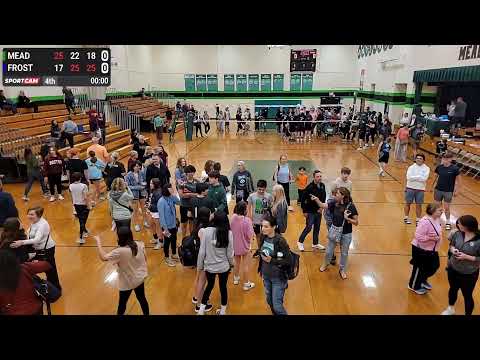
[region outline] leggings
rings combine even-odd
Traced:
[[[133,289],[135,293],[137,299],[140,304],[142,311],[144,315],[149,315],[149,305],[146,298],[145,294],[144,283]],[[119,302],[117,311],[117,315],[124,315],[126,308],[127,303],[132,291],[132,289],[128,290],[119,290]]]
[[[55,194],[55,186],[57,189],[58,196],[62,194],[62,184],[61,179],[62,175],[61,174],[57,174],[55,175],[48,175],[48,180],[50,191],[51,196],[54,196]]]
[[[465,311],[465,315],[470,315],[473,313],[474,305],[474,301],[472,295],[477,281],[479,276],[479,272],[478,270],[472,274],[463,274],[458,272],[451,268],[448,268],[447,271],[449,284],[450,286],[448,294],[449,301],[449,305],[453,306],[456,302],[458,294],[458,290],[460,289],[464,297]]]
[[[118,220],[114,220],[116,226],[117,232],[120,227],[126,227],[130,228],[131,226],[131,217],[130,219]]]
[[[219,286],[221,297],[221,305],[226,306],[228,302],[228,297],[227,284],[228,278],[230,271],[227,271],[223,273],[212,273],[205,271],[207,279],[207,285],[204,292],[201,303],[204,305],[207,305],[209,298],[215,284],[215,278],[217,274],[219,278]]]
[[[74,207],[77,215],[76,215],[79,220],[80,228],[80,237],[82,237],[84,233],[87,233],[86,224],[89,214],[89,210],[86,205],[84,205],[74,204]]]
[[[288,206],[290,206],[290,202],[289,187],[289,183],[282,183],[278,182],[278,184],[279,184],[283,187],[285,194],[286,199]]]
[[[171,233],[170,237],[164,237],[164,246],[163,246],[165,258],[169,258],[169,247],[171,247],[172,255],[176,255],[177,249],[177,228],[167,229]]]
[[[195,134],[197,138],[198,136],[198,131],[200,131],[200,135],[203,137],[202,129],[201,124],[202,123],[197,123],[193,124],[195,125]]]

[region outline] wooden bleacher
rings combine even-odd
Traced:
[[[19,160],[23,159],[23,152],[26,147],[31,147],[34,153],[38,155],[42,141],[50,136],[51,121],[56,120],[60,127],[64,121],[69,117],[68,112],[64,104],[57,104],[55,105],[49,105],[39,106],[37,113],[29,112],[19,113],[12,115],[0,116],[0,130],[3,136],[0,136],[0,147],[6,149],[8,153],[15,154]],[[118,151],[121,157],[125,157],[132,148],[130,144],[130,130],[121,130],[118,126],[114,126],[111,122],[107,122],[106,127],[107,151]],[[71,116],[74,121],[79,125],[83,125],[84,133],[77,134],[74,138],[75,146],[81,149],[80,155],[83,159],[87,157],[86,150],[92,143],[90,139],[88,119],[88,115],[84,114],[76,114]],[[68,148],[60,149],[60,153],[65,156],[67,152]]]

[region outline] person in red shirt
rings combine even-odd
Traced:
[[[37,295],[34,288],[32,276],[36,274],[45,272],[50,270],[51,266],[48,262],[42,261],[28,262],[21,265],[14,254],[6,250],[0,250],[0,315],[43,315],[43,302]]]

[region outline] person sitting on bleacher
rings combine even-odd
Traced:
[[[51,127],[50,131],[51,137],[55,139],[55,141],[59,140],[61,136],[61,130],[56,120],[52,120],[51,123]]]
[[[5,97],[4,92],[3,90],[0,90],[0,109],[5,110],[9,109],[10,110],[15,114],[17,112],[16,107],[16,105]]]
[[[74,135],[78,133],[78,127],[76,123],[72,120],[70,116],[69,116],[65,122],[63,123],[62,130],[62,136],[68,141],[70,148],[74,148]]]
[[[32,103],[29,98],[25,95],[24,91],[20,91],[17,100],[17,108],[33,108],[34,110],[34,112],[38,112],[38,106],[36,103]]]

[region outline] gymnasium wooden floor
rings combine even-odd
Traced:
[[[445,271],[447,243],[445,239],[441,249],[441,268],[431,280],[434,289],[425,296],[416,295],[406,288],[411,269],[409,264],[411,249],[410,244],[416,225],[404,225],[403,220],[403,199],[406,165],[390,161],[387,177],[379,178],[376,163],[376,150],[358,151],[354,145],[342,143],[338,140],[318,140],[305,144],[283,144],[276,134],[268,133],[238,138],[232,133],[218,138],[213,127],[208,138],[197,139],[187,144],[181,139],[166,147],[172,172],[178,157],[185,156],[189,164],[194,164],[198,175],[207,159],[221,161],[223,174],[228,174],[236,160],[278,160],[280,153],[287,153],[290,160],[310,160],[324,173],[324,182],[330,182],[337,177],[342,166],[349,166],[352,170],[354,200],[359,211],[360,225],[354,229],[349,261],[348,280],[341,281],[337,267],[330,267],[326,273],[320,273],[318,269],[325,253],[311,250],[311,234],[306,239],[306,251],[301,254],[301,267],[299,276],[289,284],[286,294],[286,308],[290,314],[357,314],[439,314],[447,305],[448,284]],[[53,307],[53,314],[116,314],[117,291],[110,281],[114,267],[99,260],[94,240],[88,237],[86,244],[80,247],[75,243],[78,235],[78,223],[73,216],[69,196],[62,202],[51,203],[40,197],[39,184],[34,185],[29,204],[21,200],[23,184],[6,185],[5,190],[13,193],[23,221],[26,225],[26,208],[39,203],[46,208],[46,217],[52,227],[52,233],[57,244],[57,265],[64,292],[63,296]],[[146,243],[150,277],[146,281],[146,288],[151,314],[188,315],[194,314],[191,300],[195,270],[178,266],[170,269],[163,261],[163,251],[153,251],[150,243],[151,233],[143,230],[135,236]],[[262,281],[256,272],[257,262],[253,261],[250,280],[256,283],[256,287],[246,293],[240,286],[234,286],[230,277],[228,313],[233,315],[256,314],[269,314],[269,309],[265,301]],[[452,219],[467,213],[480,218],[480,183],[470,178],[464,180],[460,195],[453,200]],[[100,235],[105,246],[112,248],[117,243],[105,201],[91,212],[87,227],[91,233]],[[289,215],[289,223],[286,237],[291,247],[296,251],[296,242],[304,224],[304,217],[294,204],[295,211]],[[127,314],[142,314],[133,293],[127,308]],[[219,294],[216,286],[210,299],[214,305],[219,306]],[[477,286],[475,297],[477,304],[474,314],[480,314],[480,294]],[[463,314],[463,299],[460,293],[456,308],[458,314]],[[431,175],[425,201],[432,201],[431,185],[434,179]],[[320,242],[325,245],[326,228],[322,220]],[[428,164],[432,169],[433,156],[428,156]]]

